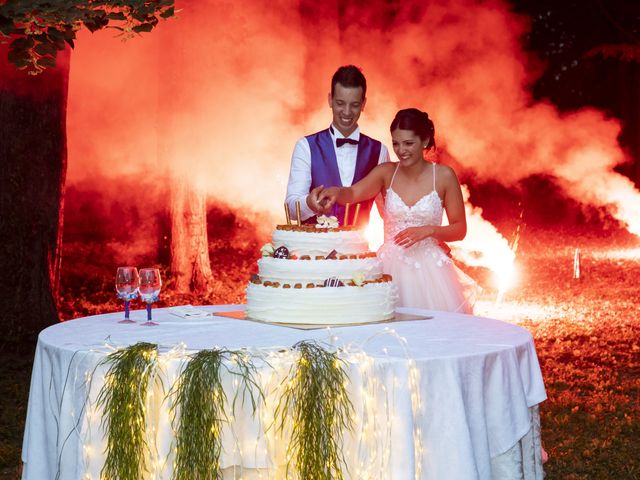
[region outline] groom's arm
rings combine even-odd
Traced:
[[[389,152],[385,144],[381,143],[381,147],[380,152],[378,163],[379,164],[385,163],[390,161],[390,157]]]
[[[309,145],[307,139],[304,137],[297,141],[293,151],[285,201],[288,204],[292,220],[297,219],[296,206],[296,200],[300,203],[301,220],[303,221],[315,215],[314,211],[310,209],[307,203],[307,196],[309,195],[311,184],[311,154]]]

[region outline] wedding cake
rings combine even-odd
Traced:
[[[368,250],[368,245],[361,232],[352,227],[339,227],[336,218],[320,216],[317,225],[278,225],[272,235],[272,243],[262,247],[262,257],[258,262],[258,275],[253,275],[246,292],[248,318],[276,323],[315,324],[355,324],[382,321],[393,318],[397,294],[396,288],[389,275],[383,274],[381,264],[376,255]]]

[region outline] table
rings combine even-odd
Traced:
[[[398,309],[402,314],[431,315],[433,319],[326,329],[303,330],[223,317],[214,314],[241,309],[240,305],[197,307],[214,315],[196,318],[176,316],[171,308],[153,310],[159,326],[146,328],[137,324],[119,324],[120,313],[93,316],[60,323],[43,330],[39,335],[32,375],[22,454],[24,480],[98,478],[104,457],[104,437],[94,405],[101,379],[100,361],[114,349],[142,341],[160,344],[160,356],[167,356],[163,373],[172,382],[185,363],[176,346],[182,344],[185,353],[221,346],[233,349],[246,347],[254,355],[277,355],[301,340],[315,340],[348,349],[348,391],[358,417],[354,431],[345,438],[345,456],[351,466],[345,478],[399,480],[542,479],[538,404],[547,398],[532,337],[524,328],[492,319],[445,312]],[[262,420],[249,415],[236,415],[225,439],[221,461],[226,479],[282,478],[283,456],[271,447]],[[156,464],[152,478],[171,478],[171,443],[173,433],[166,409],[160,405],[154,416]],[[286,357],[259,368],[285,371],[293,360]],[[141,310],[131,312],[132,320],[144,321],[146,313]],[[419,373],[412,385],[411,369]]]

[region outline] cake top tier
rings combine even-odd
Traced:
[[[351,227],[317,228],[313,225],[307,226],[279,225],[272,235],[272,243],[275,248],[283,246],[287,248],[291,255],[301,256],[309,254],[312,258],[318,255],[326,256],[333,251],[345,255],[365,253],[369,251],[368,244],[361,231]]]
[[[326,232],[353,231],[357,230],[355,226],[324,227],[318,227],[317,225],[313,224],[293,225],[295,224],[286,225],[288,224],[276,225],[276,230],[288,231],[303,232],[315,232],[319,233]]]

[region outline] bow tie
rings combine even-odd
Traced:
[[[358,145],[358,140],[353,139],[349,138],[336,138],[336,146],[339,147],[343,146],[345,144]]]

